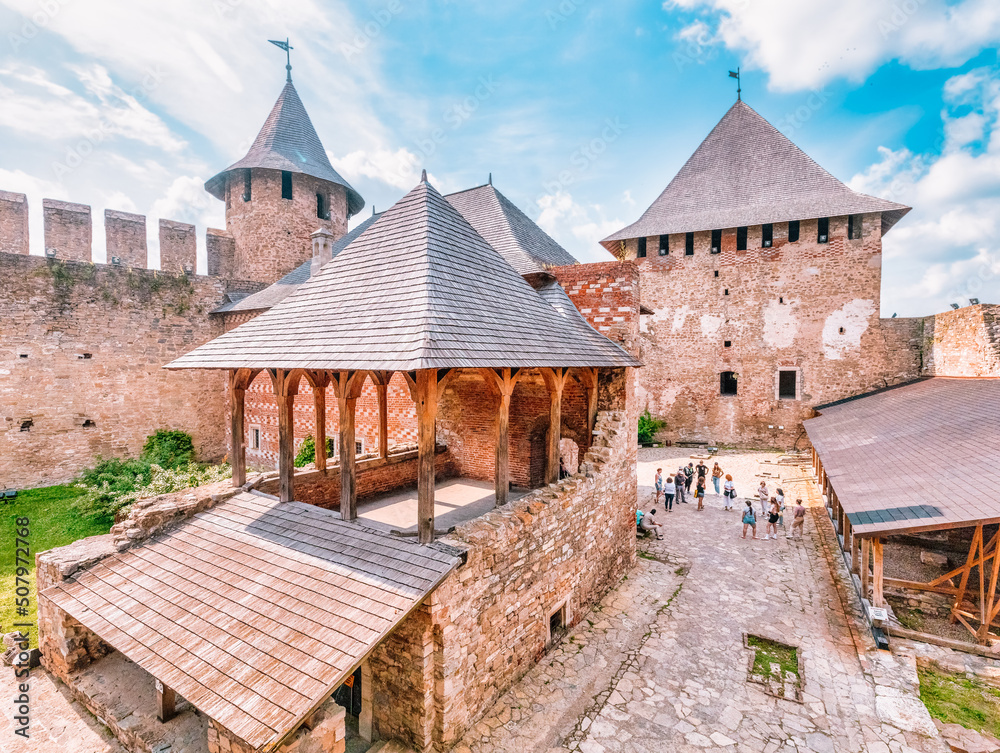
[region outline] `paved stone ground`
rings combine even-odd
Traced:
[[[719,464],[734,477],[740,495],[755,492],[762,473],[779,474],[788,500],[801,496],[811,508],[804,540],[741,540],[739,513],[722,511],[722,499],[710,494],[701,513],[691,503],[659,517],[665,524],[665,540],[642,542],[646,554],[622,586],[608,596],[597,613],[606,619],[579,625],[567,639],[596,651],[591,668],[566,659],[564,644],[533,669],[462,742],[460,753],[522,750],[579,751],[583,753],[710,750],[797,753],[831,751],[885,753],[942,752],[946,750],[918,697],[912,656],[877,651],[856,607],[817,489],[798,466],[776,464],[778,456],[764,452],[721,455]],[[805,678],[801,703],[768,696],[763,686],[747,682],[750,652],[742,646],[746,631],[797,646],[802,655]],[[655,467],[674,470],[689,458],[668,449],[641,452],[639,466],[640,507],[649,510]],[[626,605],[632,623],[608,606]]]

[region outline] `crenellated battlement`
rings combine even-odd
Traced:
[[[62,260],[94,262],[94,230],[91,206],[47,198],[42,200],[45,256]],[[145,269],[149,268],[147,218],[143,215],[108,208],[103,215],[108,265]],[[192,224],[166,219],[158,219],[158,234],[160,261],[159,270],[173,274],[197,274],[197,248],[196,227]],[[29,255],[29,204],[25,194],[0,190],[0,253]],[[208,275],[227,278],[233,276],[236,250],[233,237],[225,230],[207,228],[205,237]]]

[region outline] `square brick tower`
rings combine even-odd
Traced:
[[[640,272],[642,316],[640,357],[646,365],[636,376],[639,402],[667,421],[666,438],[714,443],[790,447],[803,437],[801,421],[811,415],[812,407],[898,381],[880,324],[881,238],[910,207],[855,192],[824,170],[748,105],[737,100],[641,218],[601,242],[618,258],[635,260]]]
[[[250,149],[244,157],[205,183],[206,191],[226,203],[227,232],[234,238],[235,250],[231,278],[273,283],[312,257],[310,234],[323,227],[338,238],[346,234],[348,219],[364,207],[364,199],[332,166],[315,129],[290,78]]]

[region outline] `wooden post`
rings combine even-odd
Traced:
[[[872,604],[874,607],[883,608],[885,604],[883,588],[884,579],[883,574],[883,543],[881,538],[875,537],[872,542],[873,558],[873,589]]]
[[[279,486],[279,498],[281,502],[292,502],[294,497],[294,398],[297,392],[301,372],[281,369],[271,369],[270,374],[278,408],[279,450],[278,454]]]
[[[176,695],[174,691],[163,684],[160,680],[156,679],[155,684],[157,699],[157,719],[162,723],[169,721],[175,716],[176,710]]]
[[[848,516],[843,512],[844,527],[843,546],[843,552],[848,552],[852,550],[852,540],[853,530]]]
[[[950,620],[953,624],[957,618],[957,614],[963,603],[970,573],[978,550],[982,547],[983,526],[981,524],[976,527],[970,547],[966,563],[961,576],[960,582],[953,606]]]
[[[230,400],[231,416],[231,439],[230,462],[233,474],[233,487],[242,487],[246,482],[245,430],[244,426],[245,406],[245,388],[241,370],[230,370],[229,375]]]
[[[860,573],[862,593],[863,598],[868,599],[870,594],[868,593],[870,578],[870,559],[871,541],[868,537],[861,540],[861,573]]]
[[[852,539],[852,558],[851,569],[853,573],[860,575],[860,561],[859,542],[853,534],[853,525],[851,529]]]
[[[312,386],[314,397],[315,419],[315,466],[318,471],[327,472],[327,457],[326,444],[327,440],[326,425],[326,388],[329,382],[329,374],[325,372],[318,372],[312,380]]]
[[[479,370],[489,391],[499,400],[496,434],[495,461],[495,505],[499,507],[507,503],[509,497],[510,475],[509,446],[509,413],[512,394],[519,377],[519,369],[504,368],[496,370],[487,368]]]
[[[435,448],[436,444],[435,427],[437,404],[437,371],[433,369],[421,369],[415,373],[418,433],[418,541],[422,544],[432,543],[434,539],[435,467]]]
[[[560,460],[561,418],[561,407],[563,390],[567,372],[564,367],[542,369],[542,374],[548,387],[550,395],[550,414],[545,479],[547,484],[556,483],[559,479]]]
[[[1000,573],[1000,556],[997,555],[998,547],[994,547],[989,554],[984,553],[984,559],[988,556],[992,557],[993,563],[991,574],[989,589],[986,595],[986,599],[983,603],[982,612],[983,615],[977,635],[977,641],[982,644],[986,644],[992,619],[995,613],[994,606],[996,599],[996,592],[998,576]]]
[[[587,394],[588,418],[588,432],[587,443],[588,447],[593,444],[593,432],[596,424],[596,420],[598,396],[598,372],[596,368],[589,367],[577,369],[578,380],[585,389]]]
[[[388,414],[387,391],[388,385],[387,381],[376,385],[378,400],[378,410],[379,422],[378,429],[379,457],[385,459],[388,454]]]
[[[339,454],[341,481],[340,506],[340,515],[343,520],[354,521],[357,517],[355,424],[356,404],[366,372],[339,372],[337,385],[339,432]]]

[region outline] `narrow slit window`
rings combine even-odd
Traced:
[[[96,428],[96,422],[91,419],[87,419],[82,423],[83,428]]]
[[[355,440],[355,454],[360,455],[364,454],[364,447],[363,440]]]
[[[793,370],[783,370],[779,371],[778,390],[778,395],[779,399],[791,399],[793,400],[797,398],[797,372]]]
[[[790,221],[788,224],[788,240],[790,243],[797,242],[800,236],[800,221]]]
[[[687,232],[685,238],[685,255],[690,256],[694,255],[694,232]]]
[[[827,243],[829,238],[829,218],[819,218],[817,224],[817,243]]]
[[[767,248],[772,247],[773,241],[773,224],[770,223],[762,225],[762,247]]]
[[[661,234],[659,237],[659,256],[667,256],[669,253],[669,236],[665,234]]]
[[[848,236],[850,240],[858,240],[862,238],[862,215],[853,214],[848,216]]]
[[[717,254],[721,252],[721,248],[722,230],[711,230],[711,254]]]
[[[714,277],[718,278],[719,276],[719,270],[715,270],[714,273]]]
[[[744,226],[737,228],[737,250],[746,250],[747,246],[748,228]]]
[[[247,202],[251,201],[252,195],[252,187],[251,170],[247,168],[244,173],[243,201]]]
[[[729,295],[729,289],[725,289],[724,291],[724,295],[727,296]]]
[[[723,395],[732,396],[737,395],[738,386],[736,373],[731,371],[725,371],[720,374],[720,394]]]
[[[250,430],[250,449],[259,450],[261,446],[261,430],[257,427],[252,427]]]
[[[329,219],[329,212],[326,205],[326,197],[321,193],[316,193],[317,207],[317,217],[320,219]]]
[[[645,258],[647,255],[647,237],[641,237],[637,239],[637,258]]]
[[[292,173],[289,171],[282,171],[282,199],[289,200],[293,199],[292,192]]]

